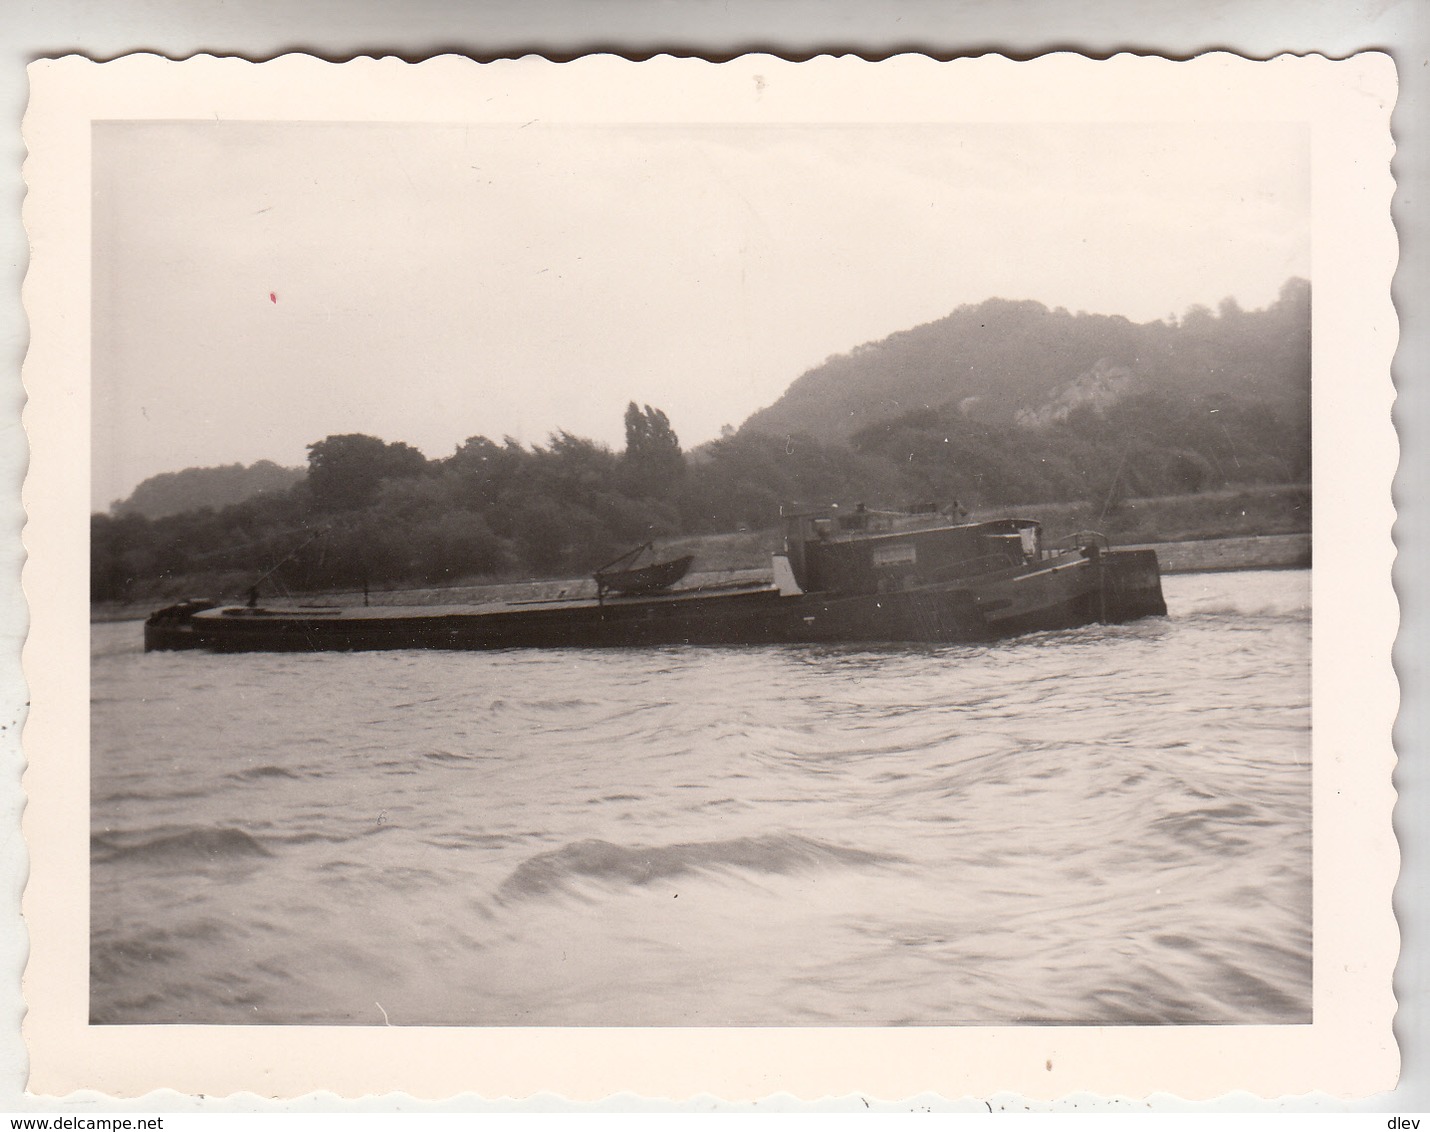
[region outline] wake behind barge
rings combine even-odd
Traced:
[[[1111,551],[1099,536],[1085,534],[1045,548],[1040,523],[1022,518],[965,524],[945,515],[864,511],[850,513],[833,509],[786,516],[784,552],[772,556],[772,581],[666,588],[658,581],[625,593],[598,583],[596,596],[455,606],[301,607],[222,606],[202,599],[183,602],[155,612],[145,623],[145,650],[184,649],[303,652],[425,648],[430,649],[572,648],[702,644],[975,642],[1035,631],[1166,615],[1155,551]],[[660,579],[660,570],[629,573]]]

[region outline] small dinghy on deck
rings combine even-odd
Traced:
[[[600,597],[609,592],[625,596],[635,596],[655,593],[667,589],[685,577],[694,561],[694,555],[688,555],[668,561],[654,563],[641,567],[633,566],[643,553],[654,551],[651,543],[647,543],[614,560],[593,573]]]

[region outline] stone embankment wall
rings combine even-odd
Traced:
[[[1145,548],[1155,550],[1163,574],[1223,571],[1308,568],[1311,564],[1311,537],[1309,533],[1198,540],[1170,543],[1143,544]]]

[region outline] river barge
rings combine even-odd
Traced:
[[[773,556],[770,578],[751,582],[660,584],[658,570],[626,593],[597,581],[594,595],[470,605],[349,607],[230,605],[198,600],[179,603],[153,613],[145,624],[145,650],[194,648],[215,651],[335,651],[389,649],[481,649],[809,643],[950,643],[984,641],[1025,633],[1166,614],[1155,551],[1110,549],[1102,536],[1086,533],[1047,547],[1040,524],[1027,518],[964,523],[950,514],[880,512],[860,509],[805,511],[786,516],[784,548]],[[684,563],[668,572],[683,577]]]

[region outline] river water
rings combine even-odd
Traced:
[[[1168,618],[972,646],[695,648],[607,651],[281,655],[144,654],[138,623],[94,625],[92,672],[91,1012],[95,1023],[308,1023],[500,1025],[756,1025],[1288,1023],[1311,1020],[1310,584],[1304,571],[1167,577]]]

